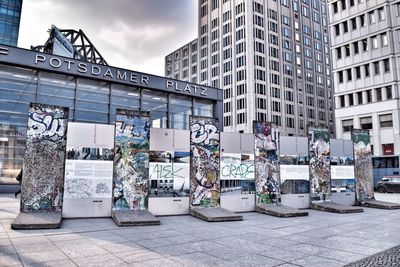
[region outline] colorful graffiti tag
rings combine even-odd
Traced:
[[[149,140],[151,123],[148,112],[143,112],[124,110],[118,109],[115,122],[115,151],[114,166],[113,189],[113,210],[143,210],[147,209],[148,201],[149,175]]]
[[[279,137],[278,130],[271,125],[271,123],[254,121],[253,124],[253,131],[255,135],[255,166],[256,200],[256,205],[278,203],[280,191],[279,185],[280,183],[280,175],[279,160],[277,152],[279,145]]]
[[[331,190],[330,169],[330,134],[327,129],[319,128],[311,128],[308,130],[309,150],[309,157],[310,159],[309,164],[310,186],[310,195],[312,203],[315,202],[322,202],[330,199]]]
[[[219,176],[220,160],[219,149],[220,151],[220,134],[217,127],[218,123],[218,119],[206,117],[194,116],[190,116],[190,139],[191,161],[191,173],[190,177],[191,181],[190,194],[190,200],[191,206],[196,206],[217,207],[220,203],[220,180]]]
[[[352,132],[352,138],[354,145],[354,156],[356,188],[356,199],[358,203],[363,205],[366,200],[374,199],[373,175],[370,138],[368,130],[362,130],[354,129]]]
[[[21,212],[50,211],[61,211],[62,207],[64,178],[67,124],[68,118],[68,108],[38,104],[31,104],[29,111],[25,157],[24,156],[21,202]]]

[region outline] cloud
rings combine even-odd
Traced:
[[[164,57],[169,53],[195,38],[197,34],[197,0],[98,0],[94,1],[74,0],[24,0],[19,37],[19,47],[28,48],[32,45],[39,45],[44,44],[48,37],[47,31],[53,24],[62,29],[82,29],[110,65],[164,76]]]

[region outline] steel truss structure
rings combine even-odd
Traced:
[[[104,65],[109,65],[87,36],[81,29],[77,30],[69,29],[59,29],[53,25],[49,31],[50,36],[44,45],[35,46],[31,46],[31,50],[52,54],[55,37],[58,32],[62,34],[70,43],[73,47],[73,58],[93,63]]]

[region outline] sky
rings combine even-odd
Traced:
[[[197,34],[197,0],[24,0],[23,2],[18,47],[30,49],[31,45],[43,45],[49,36],[48,31],[53,23],[60,29],[82,29],[109,65],[122,68],[164,76],[164,57],[173,51],[196,38]]]

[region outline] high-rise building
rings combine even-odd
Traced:
[[[22,0],[0,0],[0,44],[10,45],[13,46],[17,46],[20,22],[22,4]]]
[[[280,127],[283,134],[294,135],[305,135],[308,124],[327,127],[333,132],[333,115],[331,65],[328,30],[328,14],[325,0],[311,0],[307,1],[287,0],[199,0],[199,19],[197,45],[197,61],[190,64],[182,60],[184,50],[189,44],[166,56],[166,76],[188,81],[196,75],[181,71],[196,69],[198,82],[222,89],[224,97],[224,131],[236,131],[251,132],[253,120],[271,121]],[[187,59],[195,55],[193,51],[187,51]]]
[[[197,38],[180,48],[176,51],[165,58],[165,73],[166,77],[174,78],[185,81],[193,82],[197,83],[198,81],[197,77],[198,77],[198,55],[197,43],[198,45]]]
[[[336,132],[338,138],[350,138],[352,128],[369,129],[373,146],[373,153],[377,155],[400,154],[399,122],[400,118],[399,86],[400,26],[400,1],[368,0],[335,0],[329,2],[330,24],[330,31],[332,50],[334,85]]]

